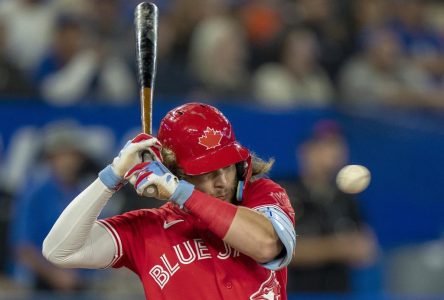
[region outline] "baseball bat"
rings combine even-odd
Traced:
[[[158,20],[158,10],[155,4],[148,2],[143,2],[138,4],[135,10],[135,18],[134,18],[136,38],[136,59],[140,91],[141,113],[142,129],[144,133],[152,134],[152,120],[153,98],[154,86],[156,70],[157,42]],[[150,160],[150,153],[147,151],[142,153],[142,161]],[[147,192],[153,195],[156,191],[154,186],[147,187]]]
[[[141,112],[142,129],[144,133],[152,134],[152,119],[153,97],[154,85],[156,70],[157,41],[158,21],[158,10],[155,4],[148,2],[143,2],[138,4],[135,10],[135,15],[136,51],[136,60],[140,90]]]

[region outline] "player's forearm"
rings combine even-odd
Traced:
[[[283,246],[270,221],[262,214],[246,207],[237,207],[237,211],[235,216],[228,231],[223,239],[227,243],[242,253],[252,258],[260,263],[266,263],[274,259],[281,253]]]
[[[43,255],[49,260],[54,263],[62,263],[67,260],[72,256],[76,257],[76,261],[81,261],[83,256],[83,260],[94,259],[94,257],[85,256],[85,253],[76,254],[84,248],[87,241],[91,241],[91,233],[94,226],[99,227],[95,222],[102,209],[114,192],[109,189],[98,179],[97,179],[71,202],[62,213],[45,239],[43,245]],[[65,265],[69,267],[73,267],[72,262]],[[94,244],[89,243],[88,247],[94,247]],[[96,232],[100,233],[100,229],[96,227]],[[95,253],[96,256],[101,253]],[[81,265],[87,267],[89,265]],[[112,258],[107,260],[112,261]]]
[[[207,224],[209,229],[231,246],[260,263],[269,262],[278,256],[282,249],[282,244],[271,223],[264,215],[260,213],[245,207],[240,207],[213,197],[199,191],[195,190],[185,203],[185,207],[193,214]]]

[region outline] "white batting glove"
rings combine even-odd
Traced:
[[[156,198],[160,200],[170,200],[182,206],[191,195],[195,186],[183,180],[180,180],[173,174],[159,161],[152,161],[150,162],[145,162],[137,165],[125,175],[125,179],[129,180],[134,186],[138,194],[143,196]]]
[[[162,161],[161,150],[162,145],[160,143],[156,138],[144,133],[141,133],[131,140],[126,143],[126,144],[119,153],[117,157],[114,158],[112,163],[99,173],[99,177],[108,188],[117,190],[126,183],[124,176],[128,171],[148,157],[149,160]],[[144,156],[144,153],[148,153],[148,156]]]

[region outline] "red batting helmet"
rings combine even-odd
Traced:
[[[164,146],[170,149],[175,153],[178,166],[188,175],[198,175],[210,172],[244,161],[250,161],[250,152],[236,141],[234,133],[231,125],[225,116],[218,110],[210,105],[199,103],[188,103],[172,110],[162,119],[158,133],[158,139]]]

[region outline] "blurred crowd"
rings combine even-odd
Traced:
[[[231,0],[172,0],[158,2],[160,19],[159,24],[158,59],[156,86],[156,96],[197,98],[209,101],[233,101],[254,102],[274,108],[317,107],[340,104],[353,107],[389,107],[437,110],[444,107],[444,7],[442,1],[424,0]],[[135,49],[133,25],[133,11],[139,1],[107,0],[2,0],[0,4],[0,99],[27,98],[38,99],[57,105],[67,105],[75,103],[101,103],[122,104],[136,102],[138,92],[135,68]]]

